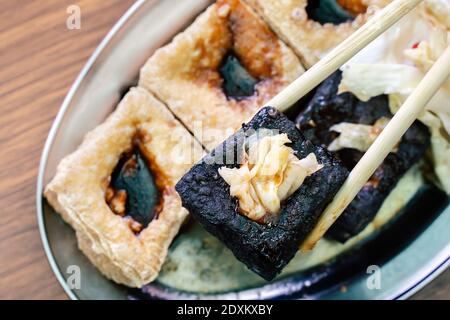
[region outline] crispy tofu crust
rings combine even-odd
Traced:
[[[376,9],[385,5],[391,0],[362,0],[363,4],[368,7],[366,13],[357,15],[354,20],[336,25],[329,23],[323,24],[309,19],[305,9],[308,3],[308,0],[245,0],[251,7],[255,9],[277,34],[283,40],[299,55],[304,66],[308,69],[329,51],[345,39],[366,22]]]
[[[172,42],[156,51],[141,70],[139,86],[146,88],[167,104],[174,113],[203,143],[206,148],[211,150],[239,128],[247,120],[253,115],[272,97],[300,75],[304,70],[294,52],[281,41],[276,36],[255,12],[242,2],[237,0],[219,0],[198,17],[192,25],[174,38]],[[222,88],[222,80],[218,70],[226,54],[231,51],[235,53],[243,65],[254,77],[260,79],[254,95],[241,100],[227,98]]]
[[[122,100],[115,111],[109,116],[105,122],[87,134],[81,146],[74,152],[63,159],[58,166],[56,174],[45,190],[45,196],[54,209],[75,229],[79,247],[99,270],[107,277],[119,283],[132,287],[140,287],[156,278],[167,253],[168,247],[188,214],[187,210],[182,207],[180,198],[173,186],[193,164],[202,157],[203,151],[201,147],[183,126],[178,122],[164,105],[143,89],[134,87]],[[135,134],[139,134],[143,150],[153,172],[163,185],[162,196],[162,208],[157,217],[139,235],[135,235],[124,218],[113,213],[105,201],[105,192],[110,180],[111,175],[122,154],[131,148]]]

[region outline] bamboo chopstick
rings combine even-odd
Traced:
[[[361,27],[307,71],[269,101],[266,105],[274,107],[283,112],[320,83],[352,57],[392,25],[416,6],[421,0],[396,0],[377,13]]]
[[[402,136],[423,111],[428,102],[450,75],[450,45],[445,51],[428,72],[416,88],[410,95],[401,107],[353,169],[337,194],[322,214],[316,226],[301,246],[301,250],[306,251],[313,249],[317,241],[321,239],[325,233],[345,209],[383,161],[390,152],[400,140]]]

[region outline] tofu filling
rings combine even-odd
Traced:
[[[222,167],[217,171],[230,187],[230,195],[236,197],[239,201],[239,212],[250,219],[262,223],[267,223],[277,218],[280,211],[282,201],[292,195],[302,184],[306,178],[323,167],[317,160],[315,154],[311,153],[303,159],[297,158],[293,149],[286,145],[291,142],[285,133],[268,136],[260,137],[255,134],[249,137],[244,148],[244,160],[240,168],[232,168]]]
[[[307,4],[305,8],[308,18],[314,21],[318,22],[323,25],[330,23],[336,25],[347,22],[353,20],[356,15],[366,12],[367,8],[363,1],[359,0],[318,0],[316,1],[307,1]]]
[[[222,89],[223,87],[224,92],[228,99],[232,98],[237,100],[241,100],[253,95],[255,92],[255,87],[258,82],[258,80],[249,73],[241,63],[234,53],[229,53],[224,57],[224,61],[222,65],[219,70],[221,76],[223,80]]]
[[[123,154],[120,160],[111,176],[110,184],[106,190],[105,195],[105,199],[112,212],[124,218],[133,232],[137,234],[147,227],[150,222],[157,217],[160,209],[161,194],[157,186],[156,180],[142,152],[136,142],[132,150]]]

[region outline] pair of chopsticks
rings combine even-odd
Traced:
[[[422,112],[428,102],[450,75],[450,45],[428,72],[422,80],[360,160],[351,172],[337,194],[321,215],[317,224],[301,246],[301,250],[310,251],[342,213],[400,140],[407,130]],[[421,2],[423,0],[396,0],[378,12],[375,16],[292,83],[266,104],[284,111],[333,73],[352,57]]]

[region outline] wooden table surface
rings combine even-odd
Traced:
[[[90,55],[110,28],[134,1],[131,0],[0,0],[0,105],[2,113],[0,117],[0,206],[2,214],[0,226],[0,299],[68,299],[51,271],[45,256],[39,235],[36,218],[35,201],[35,186],[39,160],[43,146],[52,122],[70,86]],[[421,299],[450,299],[450,269],[413,297]],[[66,26],[67,6],[77,4],[81,10],[81,30],[69,30]]]

